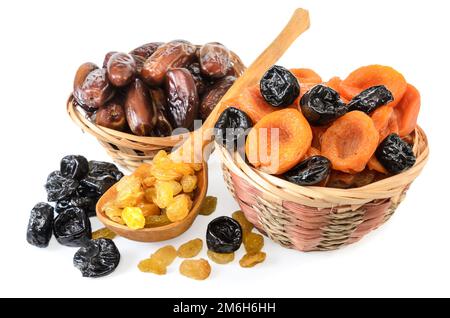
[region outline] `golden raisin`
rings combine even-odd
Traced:
[[[211,272],[211,267],[208,261],[204,259],[199,259],[197,260],[183,260],[183,261],[180,266],[179,270],[181,274],[187,277],[197,280],[204,280],[209,277],[209,276]]]
[[[144,216],[145,217],[152,215],[160,215],[161,212],[159,207],[156,204],[152,203],[142,203],[137,206],[141,209],[142,213]]]
[[[151,175],[151,165],[147,163],[143,163],[134,171],[133,175],[141,179],[142,180],[144,180],[149,177],[153,177]]]
[[[211,214],[216,210],[217,202],[217,197],[211,196],[206,196],[201,205],[199,209],[199,213],[200,215],[204,215],[206,216]]]
[[[177,252],[177,256],[183,258],[190,258],[194,257],[198,255],[202,249],[203,245],[203,241],[199,238],[188,241],[179,247]]]
[[[162,275],[166,274],[167,270],[167,266],[164,266],[161,262],[151,257],[150,258],[142,260],[138,265],[139,270],[143,272],[148,272],[153,273],[158,275]]]
[[[180,182],[182,187],[182,190],[187,193],[195,190],[197,186],[197,177],[194,175],[187,175],[183,176]]]
[[[162,181],[158,181],[155,185],[156,193],[156,198],[154,198],[153,202],[157,204],[160,208],[165,208],[169,206],[173,200],[174,195],[173,188],[172,184],[170,182]]]
[[[190,164],[182,162],[173,162],[167,167],[178,173],[184,176],[188,175],[192,175],[194,174],[194,170],[191,166]]]
[[[170,204],[166,209],[166,213],[169,220],[173,222],[179,221],[184,219],[189,213],[190,209],[192,205],[192,201],[190,197],[188,195],[184,194],[180,194],[173,198],[173,200]]]
[[[115,206],[114,206],[112,202],[108,202],[103,208],[103,210],[106,216],[110,219],[115,222],[123,225],[125,223],[122,219],[122,209]]]
[[[261,263],[265,260],[266,256],[266,253],[262,252],[259,252],[255,254],[245,254],[239,262],[240,266],[245,268],[252,267],[259,263]]]
[[[157,180],[166,181],[176,180],[180,180],[182,176],[183,175],[173,170],[156,165],[153,165],[151,169],[153,175]]]
[[[153,164],[157,164],[164,160],[168,158],[168,155],[166,151],[162,150],[160,150],[153,158]]]
[[[152,253],[151,258],[153,258],[157,260],[162,264],[167,267],[168,266],[174,261],[177,255],[177,252],[175,248],[171,245],[167,245],[159,249],[153,254]]]
[[[145,218],[143,214],[141,209],[137,207],[127,207],[123,209],[122,214],[122,218],[126,225],[131,229],[140,229],[144,228],[145,224]]]
[[[146,189],[144,193],[145,193],[145,199],[148,201],[146,202],[153,203],[156,198],[156,189],[153,187]]]
[[[232,218],[236,220],[241,226],[242,230],[244,234],[251,232],[254,227],[252,223],[248,221],[245,215],[242,211],[237,211],[232,214]]]
[[[235,254],[234,252],[230,253],[217,253],[210,250],[208,250],[207,254],[210,259],[214,262],[218,264],[227,264],[233,261],[235,256]]]
[[[107,228],[102,228],[93,232],[92,233],[92,239],[97,239],[101,238],[114,239],[116,236],[116,234],[109,229]]]
[[[147,228],[151,228],[163,226],[167,225],[171,223],[172,222],[168,219],[166,214],[161,214],[163,215],[152,215],[145,217],[145,227]]]
[[[173,194],[174,196],[182,192],[183,191],[182,184],[181,186],[180,182],[174,181],[168,181],[172,187],[173,191]]]
[[[115,205],[122,208],[128,207],[135,206],[143,201],[144,197],[144,193],[142,188],[140,179],[135,176],[124,176],[117,184],[117,196],[115,201]]]
[[[155,182],[156,182],[156,178],[152,176],[148,177],[147,177],[143,179],[142,183],[144,187],[149,188],[153,186],[154,186]]]
[[[202,170],[203,166],[202,167],[202,163],[191,163],[191,166],[194,170],[195,171],[197,172]]]
[[[255,254],[259,252],[260,252],[264,245],[264,239],[262,235],[255,233],[249,232],[244,235],[243,240],[244,246],[248,254]]]

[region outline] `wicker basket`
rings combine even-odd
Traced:
[[[417,157],[416,165],[403,173],[373,183],[363,187],[351,189],[340,189],[321,187],[302,187],[273,176],[263,173],[248,166],[239,155],[230,153],[222,147],[216,146],[221,157],[224,180],[229,190],[235,198],[248,219],[254,224],[257,229],[282,246],[302,251],[333,250],[360,240],[365,234],[378,227],[388,220],[404,197],[409,186],[420,173],[427,161],[429,152],[427,139],[425,134],[421,128],[417,128],[414,134],[414,151]]]
[[[82,109],[74,106],[73,99],[72,94],[67,101],[67,111],[71,119],[84,131],[94,136],[105,149],[114,162],[128,170],[133,171],[141,164],[145,162],[149,162],[159,150],[171,151],[172,148],[188,137],[188,133],[174,136],[164,137],[142,137],[127,133],[121,132],[97,125],[89,119],[89,117]],[[236,74],[240,75],[244,72],[245,68],[239,57],[233,52],[231,52],[233,67]]]

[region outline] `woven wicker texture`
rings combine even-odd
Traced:
[[[274,241],[283,246],[303,251],[328,250],[333,250],[357,241],[372,230],[377,228],[389,219],[403,199],[409,186],[420,173],[425,165],[429,154],[428,143],[424,131],[417,127],[414,136],[414,149],[417,159],[416,164],[410,169],[400,174],[373,183],[363,187],[350,189],[340,189],[320,187],[302,187],[273,176],[261,172],[248,166],[238,154],[231,154],[222,147],[216,147],[222,160],[223,175],[227,187],[237,201],[247,218],[262,232]]]

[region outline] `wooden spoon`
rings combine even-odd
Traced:
[[[198,214],[200,206],[207,192],[207,165],[204,154],[205,147],[211,143],[211,131],[220,115],[226,107],[224,101],[237,96],[247,87],[256,84],[268,68],[277,62],[278,60],[296,39],[300,35],[309,28],[310,23],[308,11],[300,9],[296,9],[290,20],[274,41],[267,47],[236,82],[232,86],[213,110],[201,128],[191,133],[183,145],[176,150],[171,154],[173,158],[182,157],[183,154],[188,154],[189,158],[203,162],[203,169],[198,174],[198,186],[191,211],[185,219],[161,227],[133,230],[110,220],[102,211],[103,206],[109,201],[113,199],[117,193],[116,186],[111,187],[100,199],[97,204],[96,211],[99,219],[105,226],[119,235],[135,241],[151,242],[167,240],[179,236],[189,228]]]

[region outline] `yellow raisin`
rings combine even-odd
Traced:
[[[200,215],[204,215],[206,216],[211,214],[216,210],[217,202],[217,197],[211,196],[206,196],[201,205],[199,209],[199,213]]]
[[[168,245],[158,249],[153,255],[152,253],[151,258],[158,260],[160,263],[167,267],[168,266],[174,261],[177,256],[177,251],[172,245]]]
[[[211,272],[211,267],[208,261],[204,259],[200,259],[196,260],[184,260],[181,264],[179,270],[181,274],[187,277],[197,280],[204,280],[209,277],[209,276]]]
[[[244,246],[248,254],[254,254],[260,252],[264,245],[264,239],[262,235],[256,233],[250,232],[248,232],[245,236],[244,234],[243,240]]]
[[[147,228],[151,228],[163,226],[167,225],[171,223],[172,222],[168,219],[166,214],[161,214],[163,215],[152,215],[145,217],[145,223],[146,221],[145,227]]]
[[[145,259],[141,261],[138,265],[139,270],[143,272],[147,272],[152,273],[159,275],[163,275],[167,273],[167,266],[165,266],[158,260],[151,257],[152,258]]]
[[[183,176],[180,182],[182,187],[182,190],[187,193],[191,192],[195,190],[197,186],[197,176],[193,175],[186,175],[184,176]]]
[[[154,198],[153,202],[157,204],[160,208],[165,208],[169,206],[173,200],[174,194],[173,190],[173,186],[170,182],[162,181],[158,181],[155,185],[156,193],[156,198]]]
[[[194,170],[195,171],[197,172],[202,170],[203,166],[202,167],[202,163],[191,163],[191,166]]]
[[[173,162],[167,167],[169,168],[184,176],[188,175],[192,175],[194,174],[194,170],[191,166],[190,164],[182,162]]]
[[[146,189],[145,192],[144,191],[146,201],[150,203],[154,202],[154,201],[156,198],[156,189],[153,187]]]
[[[174,196],[182,192],[183,191],[182,184],[181,186],[180,182],[174,181],[166,181],[171,185],[173,190],[173,194]],[[161,182],[160,180],[159,182]]]
[[[127,207],[123,209],[122,214],[122,218],[126,225],[131,229],[140,229],[144,228],[145,224],[145,218],[143,214],[141,209],[137,207]]]
[[[115,202],[115,205],[122,208],[133,206],[135,206],[143,201],[144,197],[144,193],[142,188],[140,179],[135,176],[125,176],[118,182],[117,187],[117,194]]]
[[[92,239],[97,239],[101,238],[114,239],[116,236],[116,234],[112,231],[109,229],[105,227],[106,228],[102,228],[93,232],[92,233]]]
[[[134,171],[133,175],[141,179],[142,180],[144,180],[149,177],[152,177],[151,170],[151,165],[147,163],[143,163]]]
[[[232,218],[234,219],[240,224],[244,234],[251,232],[254,227],[252,223],[248,221],[245,215],[242,211],[237,211],[232,214]]]
[[[157,165],[153,165],[151,169],[153,176],[158,180],[164,181],[179,180],[181,179],[182,175],[176,171],[168,168]]]
[[[155,182],[156,182],[156,178],[152,176],[148,177],[147,177],[143,179],[142,183],[144,187],[149,188],[153,186],[154,186]]]
[[[252,267],[259,263],[261,263],[265,260],[266,256],[266,253],[262,252],[259,252],[255,254],[245,254],[239,262],[240,266],[245,268]]]
[[[177,252],[177,256],[183,258],[190,258],[194,257],[198,255],[202,249],[203,245],[203,241],[199,238],[188,241],[179,247]]]
[[[210,250],[208,250],[207,254],[210,259],[214,262],[218,264],[227,264],[233,261],[235,256],[235,254],[234,252],[230,253],[217,253]]]
[[[168,155],[166,151],[162,150],[160,150],[153,158],[153,164],[157,164],[161,162],[163,159],[167,159],[168,157]]]
[[[124,209],[114,206],[112,202],[108,202],[103,208],[103,210],[106,216],[110,219],[115,222],[123,225],[125,223],[122,219],[122,210]]]
[[[142,213],[144,216],[145,217],[152,215],[160,215],[161,211],[159,207],[156,204],[152,203],[142,203],[137,206],[138,207],[141,209]]]
[[[189,213],[190,209],[192,205],[192,201],[190,197],[188,195],[184,194],[180,194],[173,198],[173,200],[170,204],[166,209],[166,213],[169,220],[173,222],[179,221],[184,219]]]

